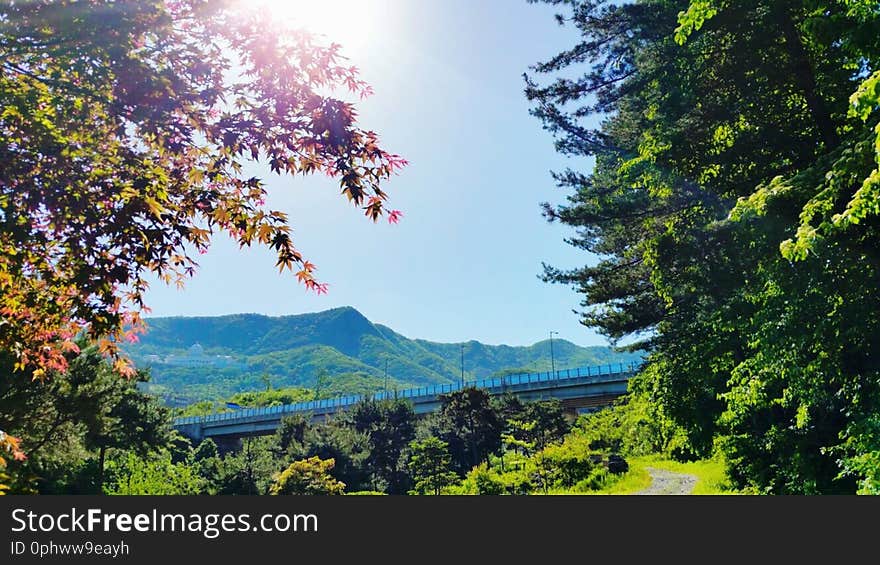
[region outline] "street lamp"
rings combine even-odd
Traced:
[[[555,366],[555,362],[553,346],[553,335],[560,333],[556,331],[550,331],[550,343],[551,361],[551,365],[554,379],[556,375]]]
[[[461,387],[463,390],[464,386],[464,343],[460,343],[461,361]]]

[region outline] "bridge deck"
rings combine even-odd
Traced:
[[[221,436],[266,434],[274,431],[282,417],[298,413],[310,413],[314,418],[319,419],[349,408],[364,399],[407,399],[412,402],[416,413],[423,414],[437,409],[440,404],[439,396],[469,387],[485,388],[490,394],[495,395],[511,392],[525,400],[536,400],[544,398],[558,398],[571,404],[573,399],[598,398],[612,398],[625,393],[627,380],[639,367],[635,364],[617,364],[540,373],[510,375],[461,383],[453,383],[377,393],[372,395],[356,395],[278,406],[246,409],[200,416],[177,418],[174,422],[174,427],[193,439]]]

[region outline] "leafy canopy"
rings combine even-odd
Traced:
[[[869,491],[880,473],[875,415],[880,404],[880,330],[875,313],[880,306],[880,192],[877,178],[880,162],[880,5],[874,0],[641,0],[634,2],[546,0],[565,9],[558,19],[582,34],[574,46],[531,68],[525,93],[562,154],[595,159],[593,167],[556,173],[554,179],[570,193],[565,203],[545,206],[545,214],[578,230],[568,243],[592,254],[590,265],[572,269],[546,268],[546,280],[571,285],[583,295],[582,323],[650,353],[639,378],[630,384],[635,400],[619,414],[623,422],[654,420],[651,445],[682,458],[698,458],[723,449],[734,485],[762,492],[808,493]]]
[[[387,195],[380,185],[407,162],[381,148],[375,133],[358,127],[353,104],[326,94],[341,89],[366,97],[371,90],[341,56],[339,44],[323,45],[306,32],[288,29],[242,3],[219,0],[31,1],[0,4],[0,295],[0,348],[16,353],[18,369],[31,368],[39,378],[46,370],[65,368],[64,351],[77,348],[72,339],[83,328],[100,341],[101,352],[115,355],[120,338],[137,339],[129,330],[140,326],[149,276],[180,285],[198,267],[194,256],[207,250],[213,235],[225,232],[243,247],[260,244],[275,250],[280,270],[292,270],[307,288],[326,293],[326,286],[314,278],[315,267],[295,247],[285,213],[265,207],[266,190],[263,181],[246,173],[247,161],[265,162],[273,172],[285,175],[323,173],[338,180],[342,194],[374,221],[384,214],[395,223],[401,214],[386,208]],[[131,365],[118,358],[116,371],[131,373]]]

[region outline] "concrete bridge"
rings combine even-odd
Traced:
[[[242,437],[273,434],[283,417],[295,414],[311,414],[312,421],[320,421],[349,408],[365,398],[382,399],[405,399],[411,402],[416,415],[426,414],[437,410],[441,404],[440,396],[468,387],[475,387],[487,390],[491,396],[511,392],[525,402],[555,398],[560,399],[566,412],[572,415],[609,405],[616,398],[626,393],[628,380],[638,369],[638,364],[614,364],[541,373],[520,374],[459,383],[443,384],[370,395],[355,395],[279,406],[243,409],[230,412],[174,419],[174,427],[184,435],[197,442],[209,437],[224,446],[236,442]]]

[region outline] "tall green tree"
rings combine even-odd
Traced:
[[[242,449],[238,451],[227,453],[222,459],[219,470],[219,475],[215,481],[217,493],[223,495],[262,495],[267,493],[273,481],[273,475],[277,469],[277,462],[273,459],[270,447],[270,438],[243,438],[242,443]]]
[[[480,463],[488,460],[489,455],[498,451],[501,447],[501,435],[504,425],[492,404],[487,390],[469,387],[464,389],[440,396],[441,407],[426,424],[427,433],[440,439],[448,445],[455,470],[463,475]]]
[[[564,415],[561,401],[557,399],[548,399],[527,403],[522,415],[523,421],[534,422],[534,427],[529,434],[529,439],[535,443],[537,449],[542,449],[552,443],[561,441],[569,431],[570,427]]]
[[[120,379],[94,346],[87,347],[83,344],[80,354],[69,354],[68,370],[45,380],[24,380],[12,370],[14,360],[6,355],[0,364],[0,427],[20,436],[28,451],[27,461],[17,467],[17,473],[24,482],[36,481],[37,488],[45,492],[81,492],[98,493],[102,491],[104,462],[108,451],[116,449],[133,452],[142,457],[169,445],[172,439],[169,410],[161,406],[155,398],[141,391],[138,385],[148,379],[147,373],[138,373],[135,379]]]
[[[356,431],[366,436],[368,444],[369,454],[364,462],[371,475],[373,489],[394,494],[405,494],[409,487],[409,478],[402,455],[407,446],[416,438],[416,417],[411,404],[402,400],[390,400],[378,401],[366,400],[359,403],[346,413],[346,419]]]
[[[159,446],[167,446],[172,440],[171,420],[169,410],[160,404],[156,398],[138,390],[137,383],[147,381],[149,377],[140,372],[134,382],[121,381],[116,375],[110,373],[108,365],[95,356],[91,361],[98,364],[99,369],[106,372],[105,381],[115,385],[100,398],[108,409],[101,420],[92,422],[88,427],[85,439],[87,446],[98,449],[98,473],[96,481],[99,490],[103,490],[104,467],[107,451],[111,449],[121,449],[133,452],[138,456],[145,457]],[[77,368],[73,367],[70,374],[76,374]]]
[[[440,495],[443,488],[455,483],[458,477],[451,467],[452,461],[447,443],[435,437],[429,437],[423,440],[412,442],[409,447],[408,467],[412,476],[415,494],[429,494]]]
[[[380,147],[375,133],[357,126],[354,105],[332,95],[341,90],[364,96],[371,92],[352,66],[341,58],[338,44],[326,44],[238,1],[111,1],[35,0],[0,3],[0,262],[0,348],[15,355],[17,367],[38,373],[63,367],[74,336],[82,329],[99,341],[103,353],[114,354],[121,338],[139,325],[148,278],[181,284],[198,266],[192,253],[205,251],[215,233],[227,233],[243,247],[261,243],[276,252],[278,268],[292,270],[308,288],[324,293],[327,287],[315,280],[314,267],[294,246],[286,214],[267,208],[264,181],[245,172],[246,161],[260,161],[284,176],[322,172],[338,180],[342,194],[373,221],[386,214],[392,224],[401,214],[386,208],[387,196],[380,185],[406,162]],[[116,370],[131,373],[132,367],[120,359]]]
[[[345,484],[350,491],[364,490],[369,487],[370,476],[366,463],[369,453],[369,444],[366,436],[347,425],[343,420],[339,419],[312,426],[306,429],[303,442],[294,453],[295,459],[307,459],[313,457],[317,457],[323,460],[333,459],[334,463],[332,473],[335,478]]]
[[[863,471],[848,465],[879,449],[867,431],[880,399],[877,320],[872,314],[880,306],[878,238],[877,144],[880,7],[873,1],[749,0],[743,2],[648,0],[626,3],[570,0],[559,20],[580,30],[583,39],[572,48],[535,67],[527,80],[526,94],[562,153],[595,158],[593,170],[556,173],[557,183],[573,191],[565,205],[545,205],[546,216],[578,228],[570,243],[599,257],[598,263],[570,270],[546,267],[546,280],[572,285],[584,295],[582,322],[651,355],[632,391],[657,408],[657,413],[682,430],[688,440],[675,449],[680,457],[704,457],[717,445],[726,451],[735,482],[763,492],[852,492]]]
[[[223,461],[216,443],[210,438],[206,438],[199,443],[187,456],[184,460],[190,465],[203,482],[203,491],[198,494],[218,495],[218,484],[222,476]]]
[[[271,449],[274,457],[278,459],[287,459],[292,454],[299,450],[305,442],[306,431],[310,428],[310,415],[295,414],[282,418],[273,436]]]

